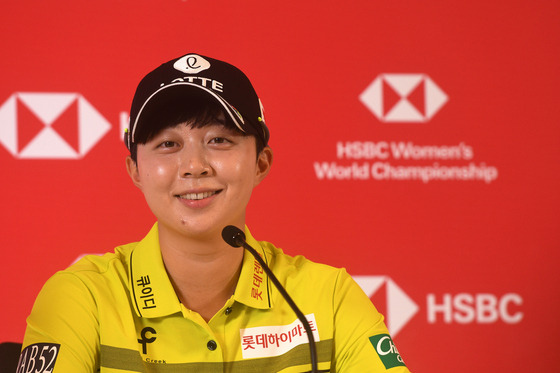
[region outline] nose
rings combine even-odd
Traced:
[[[191,148],[183,150],[183,154],[181,158],[180,171],[180,177],[199,177],[206,176],[210,175],[212,170],[205,153],[202,149]]]

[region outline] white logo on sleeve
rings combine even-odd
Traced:
[[[239,330],[240,334],[242,349],[242,355],[244,359],[277,356],[284,354],[295,347],[309,342],[306,332],[301,322],[297,320],[288,325],[256,327]],[[316,342],[320,340],[316,325],[314,314],[310,314],[305,316],[310,324],[314,339]]]
[[[60,349],[60,344],[48,343],[38,343],[28,346],[21,352],[17,367],[16,373],[52,373],[55,367],[55,365]]]

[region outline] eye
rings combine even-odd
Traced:
[[[231,143],[231,141],[223,137],[215,137],[210,140],[211,145],[212,144],[222,144]]]
[[[173,141],[167,140],[168,141],[164,141],[158,145],[158,147],[163,148],[171,148],[177,146],[177,143]]]

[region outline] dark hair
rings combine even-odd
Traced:
[[[145,144],[155,137],[162,130],[187,122],[192,123],[193,128],[201,128],[215,122],[221,123],[227,128],[235,131],[244,136],[252,136],[241,131],[224,111],[220,104],[216,101],[202,100],[189,100],[189,105],[185,107],[184,102],[177,100],[166,103],[165,107],[142,115],[142,124],[137,126],[135,136],[135,140],[130,147],[130,152],[132,160],[137,163],[137,148],[138,144]],[[258,156],[265,146],[262,141],[258,136],[254,136],[256,141],[256,154]]]

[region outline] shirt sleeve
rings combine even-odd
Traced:
[[[98,371],[99,341],[99,332],[97,311],[94,298],[88,288],[76,275],[65,272],[58,272],[46,282],[35,301],[31,314],[27,317],[27,326],[24,338],[22,351],[18,365],[17,373],[24,372],[51,372],[54,368],[58,372],[94,372]]]
[[[345,270],[341,270],[334,295],[334,336],[333,365],[335,373],[368,372],[375,373],[379,372],[402,373],[410,373],[390,336],[384,321],[384,317],[379,313],[370,300],[359,286]]]

